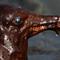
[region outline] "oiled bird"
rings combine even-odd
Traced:
[[[31,37],[36,35],[41,32],[48,30],[52,30],[57,32],[57,34],[60,29],[60,16],[51,16],[47,15],[49,16],[44,15],[40,15],[35,13],[32,13],[32,12],[22,8],[9,5],[0,5],[0,60],[27,60],[27,55],[28,43],[28,39]]]

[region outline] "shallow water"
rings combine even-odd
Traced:
[[[60,60],[60,51],[58,53],[58,50],[60,50],[60,40],[60,36],[56,36],[55,32],[51,31],[47,31],[42,33],[41,33],[31,38],[30,37],[28,44],[29,42],[29,47],[37,46],[35,47],[39,48],[43,48],[52,49],[53,51],[57,51],[57,52],[53,52],[50,54],[46,54],[44,53],[40,55],[39,53],[37,54],[33,53],[30,55],[28,55],[28,60]]]
[[[60,60],[60,52],[55,53],[57,52],[50,54],[38,54],[32,55],[28,55],[28,60]]]
[[[30,55],[28,56],[28,60],[60,60],[60,54],[58,55]]]
[[[28,58],[28,60],[54,60],[54,56],[50,55],[29,55]]]

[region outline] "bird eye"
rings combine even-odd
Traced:
[[[23,21],[21,17],[19,16],[18,15],[15,19],[15,22],[17,25],[22,23]]]

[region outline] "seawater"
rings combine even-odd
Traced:
[[[46,55],[42,54],[44,55],[28,55],[28,60],[60,60],[60,54],[56,55]]]

